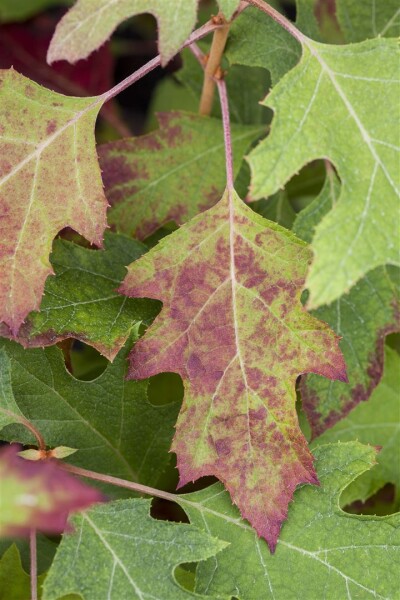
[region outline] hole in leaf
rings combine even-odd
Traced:
[[[189,519],[184,511],[179,505],[174,502],[169,501],[161,498],[154,498],[152,502],[150,513],[153,518],[159,520],[166,520],[168,521],[189,523]]]
[[[197,563],[184,563],[181,565],[179,565],[175,568],[174,573],[175,578],[180,586],[186,590],[190,592],[195,592],[195,574]]]
[[[184,386],[181,377],[175,373],[161,373],[149,379],[148,396],[149,402],[154,405],[163,405],[178,401],[182,401],[184,394]]]
[[[70,362],[72,375],[77,379],[85,381],[90,381],[95,379],[103,373],[109,363],[107,359],[103,356],[94,348],[78,340],[72,340],[72,345],[70,351]]]
[[[386,338],[386,343],[398,353],[400,354],[400,333],[395,333],[388,335]]]
[[[149,249],[155,246],[160,240],[174,231],[178,229],[178,225],[173,221],[169,221],[156,231],[147,238],[146,238],[144,242]]]
[[[343,507],[342,510],[350,514],[370,515],[383,516],[393,514],[399,510],[399,502],[396,496],[396,488],[392,483],[388,483],[380,489],[364,502],[360,501],[356,501]]]

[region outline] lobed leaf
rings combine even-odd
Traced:
[[[249,160],[252,171],[252,195],[257,198],[272,194],[285,184],[289,178],[307,163],[317,158],[328,157],[335,165],[342,183],[342,191],[336,207],[317,226],[313,244],[315,257],[306,284],[310,291],[309,307],[315,308],[339,298],[370,270],[387,263],[400,265],[399,256],[397,222],[388,216],[396,213],[399,193],[397,158],[397,125],[400,114],[398,99],[398,68],[399,50],[396,40],[380,39],[349,46],[331,46],[320,44],[303,36],[303,55],[301,61],[273,90],[264,103],[275,111],[270,135],[250,153]],[[385,99],[384,109],[377,111],[383,95]]]
[[[255,7],[250,7],[232,24],[226,51],[227,58],[232,65],[238,64],[250,67],[261,67],[270,71],[273,85],[277,83],[286,73],[298,63],[301,55],[301,46],[286,30]]]
[[[347,42],[358,42],[368,38],[377,37],[398,37],[400,34],[400,8],[397,0],[366,0],[361,3],[356,0],[336,0],[336,14],[342,30]]]
[[[67,60],[73,63],[80,59],[85,58],[104,43],[110,36],[119,24],[129,18],[142,13],[150,13],[157,19],[159,33],[159,51],[161,55],[163,67],[177,53],[190,34],[196,22],[198,0],[174,0],[167,3],[163,0],[115,0],[111,2],[107,0],[77,0],[76,4],[61,20],[57,27],[48,51],[47,59],[50,64],[58,60]],[[239,0],[218,0],[219,7],[226,13],[227,18],[231,17],[233,12],[239,4]]]
[[[68,459],[75,465],[150,485],[155,485],[169,461],[168,450],[173,433],[173,427],[179,408],[178,403],[154,406],[147,399],[148,382],[125,382],[127,348],[123,349],[116,358],[97,379],[90,381],[78,381],[66,371],[61,351],[54,347],[43,350],[24,350],[17,344],[3,340],[3,346],[11,359],[13,392],[18,409],[41,433],[50,447],[69,446],[79,450]],[[24,443],[32,443],[32,436],[19,426],[11,426],[3,430],[2,439],[17,440]]]
[[[391,574],[395,573],[399,555],[399,514],[382,517],[350,515],[340,509],[339,500],[342,490],[359,475],[372,467],[375,461],[375,450],[356,442],[328,444],[315,449],[317,471],[321,487],[304,486],[295,492],[294,501],[290,506],[288,520],[283,527],[274,556],[270,554],[266,545],[240,516],[221,485],[217,484],[195,493],[181,496],[179,502],[189,516],[191,522],[211,534],[231,543],[226,549],[208,561],[199,565],[197,572],[197,590],[215,594],[228,592],[242,600],[305,598],[323,598],[330,600],[341,598],[394,598],[397,593],[397,580]]]
[[[192,114],[173,112],[158,115],[160,130],[137,138],[128,138],[99,146],[99,155],[106,195],[112,207],[108,214],[109,223],[121,231],[143,240],[164,224],[172,220],[180,224],[213,205],[219,200],[225,186],[223,131],[219,120]],[[243,155],[250,144],[263,131],[262,127],[233,125],[232,137],[235,160],[235,172],[239,170]]]
[[[126,272],[125,266],[138,258],[147,248],[142,244],[125,236],[107,232],[105,236],[104,250],[91,250],[62,239],[55,240],[50,260],[56,276],[47,279],[39,312],[30,313],[15,338],[7,326],[0,324],[0,335],[15,339],[25,347],[47,346],[69,337],[78,339],[94,347],[111,361],[119,352],[132,332],[136,331],[141,323],[149,324],[158,312],[158,304],[148,301],[126,299],[116,292]]]
[[[94,127],[102,99],[66,97],[43,88],[11,69],[0,72],[0,209],[2,238],[0,248],[0,300],[2,307],[0,321],[4,321],[15,336],[27,313],[39,308],[45,280],[52,271],[48,260],[54,236],[66,226],[70,226],[92,243],[100,247],[106,222],[106,203],[95,150]]]
[[[30,598],[30,577],[23,569],[20,554],[17,546],[13,543],[3,555],[0,560],[0,598],[3,600],[21,600],[26,598]],[[38,588],[43,583],[44,577],[42,574],[38,579]],[[41,597],[39,592],[39,598]]]
[[[18,456],[19,446],[14,445],[0,448],[0,477],[1,485],[0,508],[0,536],[7,536],[28,535],[32,529],[54,534],[61,533],[65,528],[69,512],[83,509],[103,499],[102,495],[96,490],[88,486],[62,469],[57,460],[51,459],[36,461],[28,461]]]
[[[344,442],[355,440],[380,448],[377,458],[377,463],[373,469],[364,473],[351,484],[344,492],[341,499],[342,505],[349,504],[356,500],[360,500],[364,502],[387,483],[391,481],[396,487],[396,496],[400,499],[400,458],[399,454],[400,440],[400,426],[399,422],[400,406],[399,386],[400,382],[400,358],[398,353],[386,346],[385,361],[385,368],[383,378],[372,394],[368,401],[359,405],[333,427],[324,433],[313,442],[313,446],[339,441]]]
[[[305,244],[283,228],[262,218],[241,202],[234,191],[227,190],[219,203],[164,239],[146,255],[130,266],[120,291],[130,296],[158,298],[164,302],[163,309],[145,335],[132,350],[129,377],[141,379],[162,372],[178,372],[184,380],[186,391],[172,448],[177,454],[181,485],[206,475],[215,475],[224,483],[244,516],[268,542],[273,550],[292,495],[298,483],[316,482],[311,456],[299,427],[295,410],[295,379],[301,372],[315,372],[333,379],[346,380],[345,369],[336,338],[326,325],[307,314],[299,301],[309,259],[309,251]]]
[[[167,600],[181,600],[193,598],[215,598],[192,593],[179,586],[172,571],[178,564],[206,559],[220,551],[226,544],[190,525],[173,523],[152,519],[149,514],[151,501],[142,499],[128,499],[102,505],[73,518],[72,523],[76,531],[73,535],[64,535],[44,585],[43,600],[57,600],[62,595],[76,592],[88,600],[106,597],[111,600],[125,598],[141,600],[147,598]]]
[[[379,267],[369,273],[352,288],[349,294],[343,296],[330,305],[321,307],[313,312],[314,316],[328,323],[341,338],[340,344],[346,363],[349,385],[338,382],[328,382],[317,375],[308,375],[302,379],[301,387],[303,408],[311,425],[313,436],[319,435],[342,418],[361,401],[367,400],[381,378],[383,369],[384,347],[384,339],[387,334],[400,330],[400,282],[398,269],[394,267]],[[294,224],[294,232],[307,242],[311,241],[314,228],[329,211],[334,208],[340,193],[339,181],[330,168],[327,178],[320,194],[307,208],[299,213]]]

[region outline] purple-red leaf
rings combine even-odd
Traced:
[[[299,427],[295,407],[295,380],[300,373],[313,372],[334,379],[346,380],[345,365],[338,347],[338,339],[326,324],[309,315],[301,305],[300,298],[311,254],[306,244],[279,226],[258,216],[232,192],[227,191],[218,204],[163,240],[147,254],[131,265],[120,291],[130,296],[158,298],[165,303],[162,312],[132,351],[130,377],[142,379],[164,371],[178,372],[184,380],[186,391],[172,448],[177,454],[181,486],[204,475],[215,475],[224,483],[241,512],[274,550],[282,521],[286,518],[288,505],[297,484],[317,482],[312,456]]]
[[[101,493],[97,490],[88,486],[65,471],[54,458],[37,461],[27,460],[18,456],[19,448],[16,444],[0,449],[0,536],[28,535],[31,529],[36,529],[46,533],[57,534],[63,532],[66,526],[69,513],[75,511],[82,510],[104,499]]]
[[[86,98],[67,97],[45,89],[12,70],[0,70],[0,303],[2,307],[0,315],[15,336],[27,313],[39,308],[45,280],[52,271],[49,260],[52,242],[58,232],[69,225],[95,245],[101,246],[106,220],[107,202],[105,198],[95,148],[94,125],[104,97]]]

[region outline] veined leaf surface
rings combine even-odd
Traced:
[[[107,202],[104,193],[95,149],[94,126],[102,102],[101,98],[81,98],[67,97],[43,88],[11,69],[0,72],[0,231],[1,238],[0,253],[0,321],[4,321],[15,335],[28,312],[39,308],[45,280],[52,270],[48,259],[55,234],[69,225],[93,244],[101,246],[105,227]]]
[[[308,162],[318,158],[329,158],[336,167],[342,183],[342,189],[337,205],[319,224],[312,244],[315,256],[306,284],[310,291],[309,306],[313,308],[333,301],[346,292],[369,271],[384,264],[400,265],[398,234],[398,221],[388,216],[397,214],[400,194],[400,171],[398,167],[398,125],[400,117],[399,88],[399,48],[396,40],[386,39],[373,40],[350,46],[327,46],[302,36],[303,54],[300,63],[281,80],[263,103],[274,110],[271,134],[250,153],[249,160],[252,171],[252,193],[255,198],[265,197],[275,192]]]
[[[307,314],[299,300],[310,256],[309,247],[288,231],[256,214],[239,199],[234,191],[228,189],[220,202],[163,240],[146,255],[130,266],[120,291],[130,296],[157,298],[165,303],[161,313],[131,353],[130,377],[142,379],[164,371],[178,372],[184,380],[186,391],[172,448],[177,454],[181,485],[206,475],[215,475],[225,484],[242,513],[268,542],[273,550],[292,494],[298,484],[316,482],[313,460],[299,427],[295,410],[295,379],[301,372],[315,372],[333,379],[346,379],[345,368],[336,337],[326,325]]]

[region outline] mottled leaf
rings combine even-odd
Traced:
[[[306,284],[310,291],[309,306],[314,308],[337,299],[369,271],[386,263],[399,264],[397,221],[392,216],[397,212],[399,191],[397,181],[400,175],[397,164],[398,124],[400,113],[398,75],[399,51],[397,41],[385,39],[373,40],[350,46],[331,46],[320,44],[303,36],[303,55],[301,61],[274,89],[264,102],[275,112],[270,136],[250,153],[249,160],[252,171],[252,193],[254,198],[265,197],[275,192],[286,183],[291,176],[307,163],[317,158],[327,157],[334,163],[342,183],[342,189],[337,205],[317,226],[313,244],[315,257]],[[386,102],[381,105],[382,96]]]
[[[317,472],[321,483],[320,487],[304,486],[295,493],[294,502],[290,505],[288,520],[283,527],[275,554],[271,556],[266,545],[240,516],[238,511],[231,503],[228,495],[219,484],[215,485],[196,493],[180,497],[180,504],[188,514],[192,523],[223,540],[231,542],[227,548],[210,560],[199,565],[197,573],[197,590],[209,593],[229,593],[241,600],[285,600],[297,598],[335,600],[347,598],[395,598],[398,590],[397,566],[399,558],[399,514],[382,517],[368,517],[345,514],[339,507],[339,499],[342,490],[361,473],[371,468],[375,461],[375,449],[353,442],[351,443],[325,445],[315,449]]]
[[[368,401],[359,405],[344,419],[314,441],[313,446],[324,444],[329,442],[357,440],[363,443],[381,447],[377,457],[377,465],[371,470],[363,474],[343,492],[340,504],[345,505],[357,500],[364,501],[374,494],[388,482],[395,484],[397,497],[400,497],[400,424],[399,420],[400,410],[400,357],[395,351],[387,346],[385,357],[385,368],[384,375],[379,385],[374,391]]]
[[[225,484],[242,513],[274,549],[294,488],[302,482],[316,482],[311,456],[298,425],[295,409],[295,379],[301,373],[312,371],[328,377],[345,379],[345,369],[336,338],[326,325],[307,314],[299,301],[310,254],[306,245],[281,227],[260,217],[242,202],[233,190],[227,192],[217,205],[164,239],[146,255],[131,265],[120,291],[130,296],[160,298],[164,304],[161,313],[132,351],[129,377],[142,379],[160,372],[178,372],[184,380],[186,392],[172,448],[177,454],[181,485],[206,475],[215,475]]]
[[[220,120],[184,113],[167,113],[159,115],[160,129],[145,136],[124,139],[99,146],[99,157],[106,194],[111,206],[108,216],[109,222],[119,230],[142,239],[148,236],[165,223],[172,220],[179,225],[216,203],[220,198],[225,186],[225,166],[223,132]],[[235,170],[238,171],[243,155],[251,142],[263,131],[261,127],[250,127],[235,125],[231,128],[235,161]]]
[[[83,509],[103,499],[101,494],[63,470],[57,460],[49,459],[36,462],[20,458],[17,454],[20,447],[16,445],[0,448],[0,478],[1,484],[0,507],[0,536],[28,535],[31,529],[36,529],[49,533],[61,533],[65,528],[69,512]]]
[[[48,346],[68,337],[73,337],[93,346],[112,361],[131,333],[142,323],[149,324],[158,312],[157,303],[141,300],[128,300],[115,291],[126,273],[125,266],[138,258],[146,249],[144,245],[125,236],[106,233],[103,251],[87,249],[65,240],[55,240],[53,247],[53,252],[50,258],[55,276],[47,279],[39,312],[33,312],[29,314],[15,339],[26,347]],[[0,334],[5,337],[13,337],[6,325],[0,325]]]
[[[195,598],[212,598],[208,596],[199,596],[180,587],[173,574],[174,569],[179,563],[203,560],[214,555],[227,545],[190,525],[173,523],[152,519],[149,514],[151,501],[142,499],[116,501],[96,508],[73,518],[72,523],[76,533],[64,536],[44,585],[43,600],[57,600],[61,595],[77,592],[87,600],[97,600],[104,597],[110,600],[137,599],[181,600]]]
[[[0,316],[15,335],[28,312],[39,308],[45,280],[52,271],[48,258],[54,236],[66,226],[70,226],[94,244],[101,245],[103,232],[106,225],[106,201],[103,191],[100,172],[95,151],[94,124],[103,98],[82,98],[66,97],[41,87],[14,71],[0,71],[0,207],[1,227],[0,264],[0,302],[3,308]]]
[[[80,59],[85,58],[105,42],[120,23],[129,18],[142,13],[151,13],[156,18],[158,26],[159,51],[164,65],[177,53],[190,34],[196,22],[198,0],[171,0],[167,3],[163,0],[115,0],[111,2],[107,0],[77,0],[76,4],[61,20],[57,27],[49,48],[47,59],[49,63],[63,59],[73,63]],[[240,0],[218,0],[221,9],[230,17]]]
[[[356,0],[336,0],[336,14],[347,42],[358,42],[368,38],[377,37],[398,37],[400,34],[400,8],[397,0],[363,0],[363,3]]]
[[[337,382],[328,382],[315,374],[302,378],[302,395],[303,407],[308,417],[314,436],[319,434],[339,420],[360,402],[367,399],[381,379],[383,367],[384,339],[387,334],[400,329],[400,274],[396,267],[380,267],[370,272],[353,287],[348,295],[343,296],[329,306],[324,306],[311,313],[329,324],[341,338],[340,346],[345,358],[350,385]],[[329,169],[327,179],[319,196],[305,209],[299,213],[294,225],[295,233],[307,241],[311,241],[315,227],[325,215],[335,206],[340,193],[340,185],[333,171]]]
[[[43,350],[24,350],[17,344],[4,340],[3,345],[11,358],[13,391],[17,405],[26,418],[33,423],[42,434],[50,448],[64,445],[79,449],[68,460],[75,465],[155,486],[169,459],[167,451],[171,442],[173,427],[179,408],[178,403],[154,406],[147,399],[148,382],[125,382],[127,349],[123,349],[110,366],[95,381],[78,381],[66,371],[60,349],[54,347]],[[22,427],[11,426],[3,430],[3,439],[32,443],[33,437]]]

